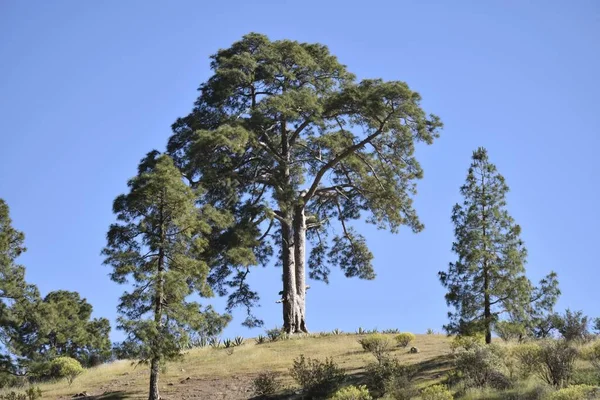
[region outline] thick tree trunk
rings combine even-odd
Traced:
[[[159,400],[160,398],[158,385],[159,377],[159,358],[153,358],[151,362],[150,378],[149,395],[148,400]]]
[[[296,291],[296,298],[294,304],[295,321],[296,333],[308,333],[306,325],[305,303],[306,297],[305,264],[306,230],[306,221],[303,204],[295,207],[294,216],[294,244]]]
[[[296,330],[295,306],[296,298],[296,282],[293,237],[293,231],[290,222],[284,222],[281,227],[282,241],[283,292],[283,328],[286,333],[294,333]]]

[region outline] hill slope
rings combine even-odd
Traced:
[[[295,385],[287,373],[294,359],[302,354],[311,358],[333,357],[334,361],[346,371],[352,381],[360,381],[364,366],[374,361],[373,355],[364,352],[357,341],[362,336],[341,334],[328,336],[300,338],[257,345],[254,339],[247,340],[242,346],[234,348],[232,354],[228,349],[199,348],[188,351],[181,362],[169,363],[166,372],[160,376],[161,396],[166,399],[190,399],[195,398],[208,399],[239,400],[252,398],[251,380],[261,372],[274,371],[281,374],[281,380],[288,386]],[[77,378],[70,388],[63,382],[41,385],[45,399],[66,399],[84,391],[95,399],[147,399],[148,367],[141,365],[134,368],[129,361],[119,361],[87,370],[84,374]],[[399,348],[392,352],[393,356],[406,363],[419,365],[418,386],[424,386],[439,380],[450,367],[449,355],[449,339],[442,335],[418,335],[412,344],[421,350],[418,354],[409,354],[407,350]]]

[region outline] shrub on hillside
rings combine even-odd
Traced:
[[[400,347],[407,347],[410,343],[416,339],[415,335],[409,332],[404,332],[399,334],[394,338]]]
[[[578,354],[578,350],[565,340],[553,340],[545,343],[540,346],[538,362],[536,366],[538,375],[546,382],[551,385],[562,388],[569,384],[573,375],[575,364]]]
[[[512,340],[516,340],[521,341],[526,336],[527,332],[526,327],[522,324],[514,322],[508,321],[500,321],[495,324],[494,330],[501,339],[507,342]]]
[[[548,400],[579,400],[598,399],[598,396],[600,396],[600,391],[596,388],[592,386],[586,385],[573,385],[559,390],[553,393],[548,396]]]
[[[364,350],[372,353],[376,358],[380,362],[386,355],[389,352],[393,349],[393,344],[390,338],[384,335],[380,334],[371,334],[359,340],[358,341]]]
[[[370,394],[366,386],[362,385],[357,387],[352,385],[338,390],[329,400],[371,400],[373,399]]]
[[[376,396],[381,396],[386,393],[390,397],[395,398],[390,391],[394,391],[397,395],[401,390],[408,391],[412,391],[412,381],[415,376],[417,371],[415,366],[411,365],[403,365],[398,360],[387,357],[383,357],[378,363],[374,363],[367,365],[366,369],[367,383],[370,393]]]
[[[454,352],[461,350],[469,350],[476,346],[485,344],[485,339],[483,335],[478,335],[466,336],[460,335],[455,337],[452,341],[450,345],[451,350]]]
[[[281,328],[274,328],[272,329],[266,330],[265,333],[269,341],[273,342],[284,339],[286,335],[284,330]]]
[[[5,395],[0,395],[0,399],[5,400],[36,400],[42,398],[42,392],[40,388],[31,386],[23,393],[18,393],[13,391],[3,394]]]
[[[323,361],[315,359],[305,358],[303,354],[294,360],[292,368],[290,370],[290,374],[294,380],[298,383],[306,394],[313,396],[322,396],[327,395],[335,391],[344,381],[346,377],[344,372],[333,360],[328,358]]]
[[[492,345],[485,345],[476,343],[468,347],[468,350],[459,351],[456,355],[455,361],[456,369],[463,377],[467,386],[472,386],[479,387],[490,386],[500,389],[506,389],[510,384],[508,378],[503,374],[502,351],[498,346]]]
[[[65,378],[70,386],[78,375],[80,375],[84,370],[79,361],[69,357],[58,357],[50,362],[49,368],[51,376],[55,378]]]
[[[273,372],[263,372],[253,379],[252,383],[253,391],[256,396],[268,396],[273,394],[281,390],[282,386],[280,382],[276,380],[276,374]]]
[[[421,391],[421,400],[453,400],[453,396],[451,392],[447,388],[445,385],[437,385],[429,386]]]
[[[538,370],[539,367],[541,347],[535,343],[525,343],[514,347],[511,350],[511,355],[517,362],[517,377],[521,379],[526,379]]]
[[[596,370],[599,375],[600,373],[600,340],[597,340],[588,347],[583,350],[583,358],[588,361],[589,361]]]
[[[556,329],[565,340],[570,341],[585,341],[590,339],[590,333],[588,328],[589,320],[588,316],[584,315],[582,311],[571,312],[573,311],[567,309],[564,315],[554,315],[554,325]]]

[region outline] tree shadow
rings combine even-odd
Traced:
[[[94,400],[120,400],[130,398],[129,394],[123,391],[116,391],[114,392],[108,392],[101,395],[93,396],[86,397],[86,398]]]

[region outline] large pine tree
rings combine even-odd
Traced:
[[[491,343],[494,324],[504,315],[526,315],[532,302],[539,304],[550,301],[557,291],[555,283],[555,274],[550,274],[547,278],[552,284],[542,284],[540,289],[535,289],[525,275],[525,267],[527,252],[521,237],[521,229],[509,214],[506,208],[506,195],[509,189],[503,177],[489,160],[486,149],[480,147],[473,155],[466,182],[459,190],[464,198],[463,203],[454,205],[452,216],[456,240],[451,248],[458,258],[455,262],[449,264],[448,272],[439,272],[441,282],[448,290],[446,296],[447,304],[455,309],[449,313],[450,322],[445,328],[451,334],[466,334],[485,333],[486,343]]]
[[[283,326],[288,333],[307,332],[305,305],[307,239],[312,244],[308,263],[309,277],[327,282],[331,265],[340,267],[346,276],[373,279],[372,255],[363,236],[352,227],[353,221],[361,219],[394,233],[403,225],[417,232],[423,228],[413,207],[416,184],[423,172],[414,154],[416,143],[433,143],[442,124],[436,116],[426,114],[420,104],[421,97],[403,82],[374,79],[357,80],[325,46],[287,40],[271,41],[263,35],[249,34],[229,48],[221,50],[212,57],[213,76],[200,86],[200,95],[192,112],[175,123],[168,148],[192,186],[199,184],[206,188],[209,202],[232,211],[237,223],[211,246],[218,255],[209,278],[223,295],[229,286],[236,291],[229,298],[231,306],[241,304],[251,307],[258,297],[246,284],[249,263],[267,263],[274,248],[279,250],[277,264],[282,266],[283,290]],[[251,316],[245,324],[255,325],[261,322]]]
[[[35,286],[27,284],[25,280],[25,269],[22,265],[16,264],[16,260],[26,249],[24,245],[24,234],[13,227],[9,212],[9,208],[4,200],[0,198],[0,339],[4,340],[3,350],[10,350],[9,333],[20,327],[23,315],[15,311],[13,304],[31,298],[35,298],[39,296]],[[9,353],[0,354],[0,371],[16,374],[22,372],[17,358]]]
[[[230,222],[228,217],[208,206],[198,209],[195,204],[199,195],[183,183],[180,171],[175,167],[170,157],[152,152],[140,163],[139,174],[128,182],[129,193],[116,198],[113,208],[119,222],[111,226],[107,235],[108,244],[103,252],[106,257],[105,263],[114,267],[110,278],[119,283],[131,282],[133,289],[121,296],[119,327],[127,332],[130,340],[140,344],[138,356],[151,364],[149,400],[159,400],[158,377],[161,363],[179,356],[182,346],[187,343],[190,332],[207,330],[205,324],[219,321],[222,327],[230,316],[219,317],[211,308],[203,309],[198,303],[187,300],[193,294],[209,296],[213,293],[207,282],[209,269],[204,256],[207,244],[206,236],[213,226],[221,229]]]

